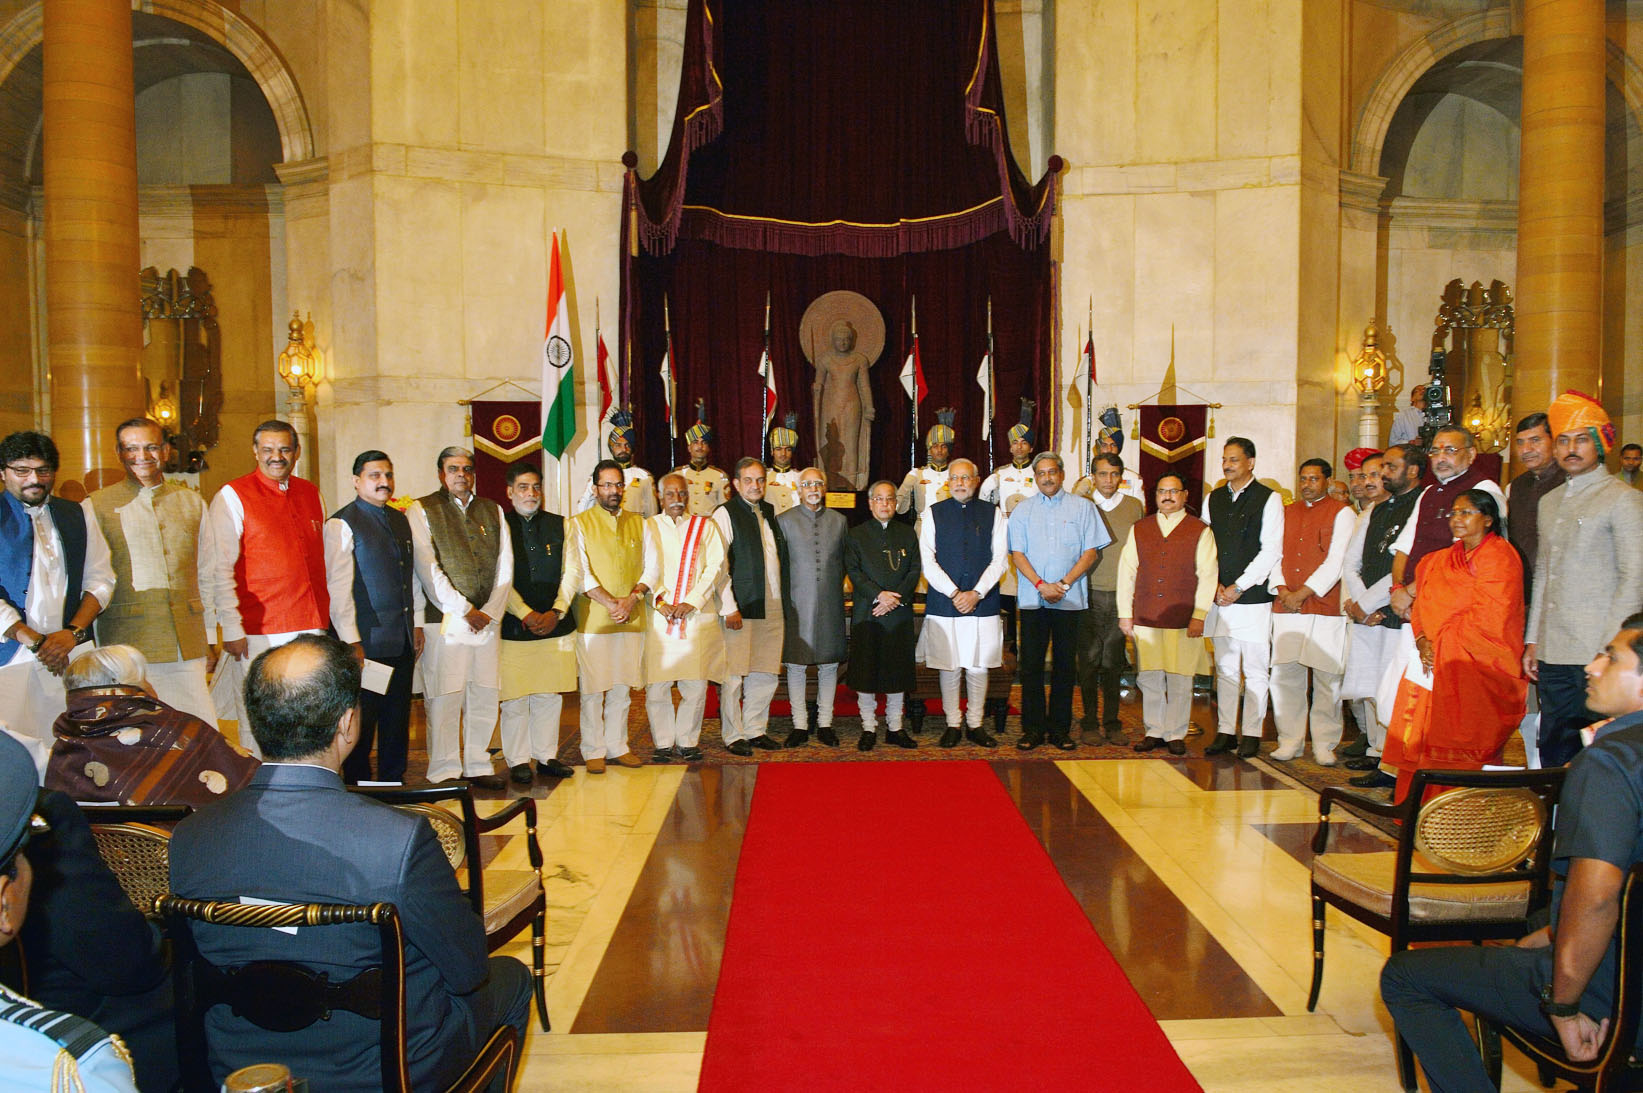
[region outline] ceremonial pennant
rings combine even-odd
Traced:
[[[908,396],[916,405],[923,402],[927,395],[927,388],[922,367],[918,336],[914,333],[912,347],[905,361],[899,377],[902,385]]]
[[[777,394],[775,386],[773,365],[767,349],[762,352],[759,364],[759,373],[763,380],[764,390],[764,409],[763,416],[765,431],[768,431],[770,424],[774,419],[774,415],[777,403]]]
[[[562,279],[559,237],[555,231],[550,263],[546,326],[542,363],[542,448],[556,459],[562,457],[575,432],[574,352],[571,345],[569,317]]]
[[[1149,489],[1161,473],[1167,471],[1182,474],[1189,494],[1187,510],[1194,515],[1200,514],[1205,491],[1204,472],[1206,437],[1207,406],[1202,403],[1189,405],[1144,405],[1139,408],[1139,427],[1140,441],[1139,472],[1148,492],[1147,505],[1149,513],[1156,511],[1156,502]]]
[[[541,438],[540,417],[542,406],[538,400],[481,400],[470,403],[477,494],[506,505],[506,473],[509,465],[522,460],[541,471]]]
[[[664,400],[664,410],[670,438],[677,438],[676,416],[674,412],[674,384],[671,363],[672,347],[669,335],[659,370]]]
[[[615,400],[616,379],[613,373],[611,358],[601,334],[596,331],[596,358],[601,401],[599,422],[606,422]]]
[[[994,406],[991,379],[992,358],[990,353],[983,355],[977,374],[977,382],[984,392],[983,406],[982,441],[985,448],[990,451],[993,433]]]

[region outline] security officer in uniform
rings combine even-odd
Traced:
[[[705,400],[696,400],[697,420],[685,433],[690,457],[688,464],[673,469],[673,473],[683,476],[689,485],[689,501],[686,511],[691,515],[710,516],[716,509],[727,501],[730,495],[730,479],[723,470],[710,464],[714,431],[705,420]]]
[[[788,413],[784,419],[783,425],[772,429],[770,435],[771,466],[767,469],[766,498],[778,516],[798,504],[798,486],[801,470],[792,463],[798,441],[798,414]]]
[[[896,513],[903,514],[913,511],[916,522],[930,506],[950,496],[947,485],[949,475],[948,466],[952,446],[956,438],[953,426],[957,412],[951,408],[941,408],[936,413],[938,424],[928,430],[926,439],[927,465],[910,470],[897,490]]]
[[[19,1093],[62,1088],[97,1093],[137,1093],[130,1056],[123,1042],[84,1018],[39,1007],[21,995],[0,986],[0,1093]],[[27,749],[8,734],[0,733],[0,947],[17,941],[25,917],[34,873],[23,851],[30,836],[38,792],[36,769]]]
[[[996,505],[1007,517],[1019,501],[1038,493],[1031,463],[1036,438],[1033,423],[1035,402],[1021,398],[1021,419],[1007,433],[1012,463],[997,468],[982,484],[979,494],[980,500]],[[1017,619],[1016,595],[1017,575],[1011,561],[999,585],[1006,648],[1014,651],[1016,643]]]
[[[610,457],[621,467],[624,479],[623,509],[647,518],[659,512],[657,486],[650,472],[634,465],[632,456],[633,418],[630,410],[617,410],[611,414],[609,440]],[[596,501],[591,480],[573,511],[579,513],[592,507]]]

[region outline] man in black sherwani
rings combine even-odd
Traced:
[[[857,691],[863,729],[857,748],[867,751],[877,744],[876,710],[879,694],[884,694],[888,741],[906,749],[917,745],[903,727],[905,695],[914,685],[916,636],[912,604],[922,569],[917,535],[908,524],[896,520],[896,488],[887,480],[874,482],[867,495],[871,518],[848,531],[844,555],[845,570],[854,586],[847,685]]]

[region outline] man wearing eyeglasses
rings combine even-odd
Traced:
[[[1504,491],[1475,461],[1476,453],[1475,442],[1470,430],[1452,424],[1438,430],[1428,451],[1429,467],[1436,480],[1422,493],[1412,516],[1393,546],[1395,554],[1391,606],[1402,618],[1407,619],[1418,591],[1415,585],[1416,565],[1430,552],[1448,547],[1453,541],[1447,516],[1453,503],[1470,488],[1480,488],[1492,494],[1501,508],[1503,519],[1508,515],[1508,504]]]
[[[818,742],[830,748],[840,744],[832,724],[840,668],[848,653],[844,603],[844,548],[848,525],[843,513],[825,506],[826,478],[823,469],[809,466],[799,473],[797,492],[799,504],[776,517],[788,548],[788,589],[783,601],[785,620],[782,654],[794,727],[783,743],[791,749],[808,743],[813,712],[806,701],[807,675],[812,664],[816,670],[816,694],[813,719]]]
[[[52,724],[67,706],[61,677],[76,646],[92,640],[91,624],[113,596],[115,578],[106,541],[96,520],[87,518],[83,507],[50,495],[59,463],[58,449],[48,435],[20,430],[0,441],[0,469],[5,491],[0,497],[0,721],[15,731],[39,739],[49,750]]]

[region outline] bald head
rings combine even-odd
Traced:
[[[799,502],[806,508],[812,511],[817,511],[824,505],[827,481],[826,473],[820,468],[812,466],[802,469],[799,473],[797,484],[797,494]]]
[[[245,708],[254,738],[268,761],[311,761],[328,766],[338,769],[353,741],[355,712],[361,676],[360,666],[347,646],[328,634],[305,634],[259,655],[250,665],[245,685]]]
[[[682,475],[675,473],[665,474],[658,484],[661,504],[665,514],[675,519],[682,517],[685,513],[688,506],[689,492],[689,483]]]

